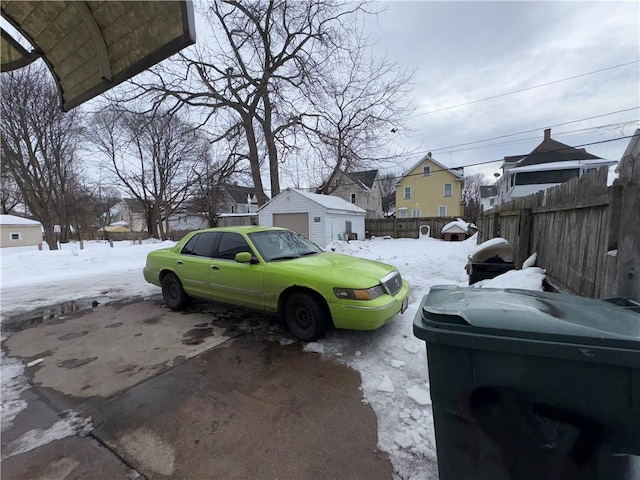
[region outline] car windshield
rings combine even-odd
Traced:
[[[312,242],[301,235],[295,232],[287,230],[268,230],[249,234],[250,238],[264,260],[268,262],[278,260],[294,259],[306,255],[320,253],[324,251]]]

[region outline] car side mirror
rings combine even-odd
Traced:
[[[240,252],[235,255],[235,261],[241,263],[255,263],[252,261],[255,257],[249,252]]]

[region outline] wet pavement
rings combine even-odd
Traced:
[[[186,314],[167,310],[159,299],[97,307],[90,310],[60,315],[17,331],[1,344],[6,356],[22,358],[25,363],[42,359],[38,364],[24,369],[32,386],[22,394],[29,406],[14,419],[12,428],[2,434],[2,478],[22,479],[121,478],[174,478],[387,479],[392,478],[391,462],[377,450],[377,422],[373,410],[362,401],[359,374],[347,367],[321,358],[318,354],[302,352],[302,344],[295,342],[278,320],[235,308],[196,302]],[[45,436],[57,422],[73,414],[77,434],[22,452],[26,441]]]

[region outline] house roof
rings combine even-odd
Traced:
[[[497,196],[497,186],[493,185],[491,186],[480,186],[480,198],[487,198]]]
[[[251,197],[251,203],[257,203],[254,190],[252,187],[239,186],[239,185],[224,184],[219,187],[224,189],[233,199],[236,203],[241,204],[245,204],[249,202],[249,198]]]
[[[562,162],[580,160],[598,160],[602,158],[589,153],[583,148],[575,148],[557,141],[551,138],[551,130],[547,129],[544,133],[544,139],[534,150],[527,155],[519,156],[505,157],[505,164],[513,164],[519,167],[556,162]]]
[[[127,207],[131,213],[144,213],[144,209],[141,203],[138,199],[132,198],[123,198],[123,202],[127,205]]]
[[[342,210],[357,213],[365,213],[367,211],[339,197],[335,196],[311,193],[305,191],[287,188],[287,190],[295,191],[296,192],[310,200],[328,209],[335,210]]]
[[[13,226],[17,225],[26,226],[32,226],[36,225],[41,226],[40,222],[22,217],[6,214],[0,214],[0,225],[9,225]]]
[[[549,162],[542,164],[538,164],[519,166],[509,169],[509,173],[514,172],[512,173],[549,170],[561,170],[575,168],[581,168],[616,165],[617,161],[608,161],[598,157],[598,158],[590,160],[559,161],[555,162]]]
[[[128,1],[74,2],[56,0],[48,1],[30,0],[16,1],[2,0],[2,15],[31,45],[27,49],[3,30],[2,37],[1,59],[3,72],[23,67],[39,58],[43,58],[57,83],[61,96],[62,110],[67,111],[121,83],[195,42],[195,25],[192,2],[183,1],[154,2],[152,9],[147,1]]]
[[[400,177],[396,183],[396,185],[400,184],[405,177],[422,163],[427,160],[439,166],[442,170],[447,171],[456,177],[461,181],[464,177],[463,168],[450,168],[439,162],[432,157],[431,152],[423,157],[410,168]]]
[[[321,194],[317,194],[291,188],[282,191],[279,195],[273,198],[272,201],[287,192],[294,192],[315,203],[329,210],[337,210],[360,214],[366,214],[366,210],[348,202],[341,198],[334,196]],[[259,211],[266,207],[270,202],[259,208],[258,211]]]
[[[378,169],[366,171],[346,173],[345,175],[357,185],[366,190],[368,190],[372,188],[376,179],[378,174]]]

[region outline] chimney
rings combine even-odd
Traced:
[[[551,128],[549,128],[544,130],[544,140],[549,140],[551,137]]]

